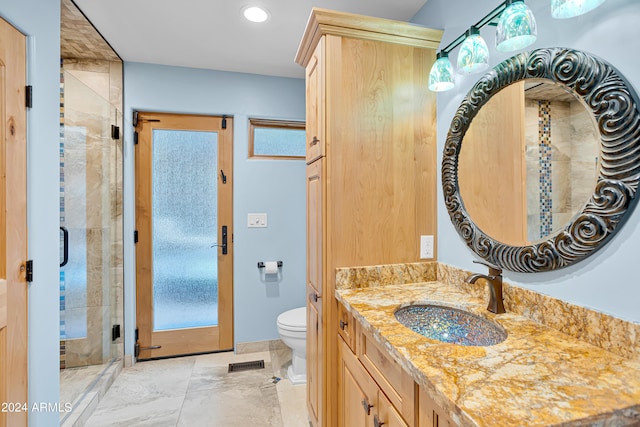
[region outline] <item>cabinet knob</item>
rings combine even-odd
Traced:
[[[374,405],[370,404],[367,397],[365,397],[362,402],[362,404],[363,408],[367,415],[370,415],[371,409]]]
[[[321,297],[321,296],[314,292],[315,293],[310,294],[310,299],[311,299],[315,302],[317,302]]]
[[[374,425],[375,427],[379,427],[385,424],[385,422],[380,421],[377,415],[378,414],[374,415]]]
[[[349,324],[343,320],[340,320],[339,325],[340,323],[340,328],[343,330],[345,330],[345,327]]]
[[[310,141],[309,145],[312,146],[318,145],[317,144],[321,141],[316,137],[318,136],[314,136],[312,140],[313,141]]]

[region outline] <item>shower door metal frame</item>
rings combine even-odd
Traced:
[[[233,348],[233,170],[233,119],[226,116],[209,116],[144,112],[137,112],[134,124],[137,135],[135,148],[136,198],[136,323],[137,327],[136,354],[137,359],[145,359],[228,350]],[[217,245],[218,273],[218,326],[212,326],[154,331],[153,322],[153,255],[152,228],[152,173],[153,129],[215,132],[218,136],[218,165],[217,169],[218,207],[218,230],[217,243],[227,239],[227,245]]]

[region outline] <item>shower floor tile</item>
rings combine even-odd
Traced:
[[[153,361],[139,363],[122,371],[85,425],[93,427],[110,426],[174,426],[285,427],[308,427],[306,403],[306,385],[292,385],[286,377],[286,369],[291,362],[290,349],[277,348],[270,351],[239,354],[228,352]],[[228,363],[246,362],[263,359],[266,368],[228,373]],[[274,377],[281,377],[280,381],[274,381]]]
[[[104,365],[94,365],[90,366],[67,368],[60,371],[61,393],[60,402],[67,403],[73,403],[79,398],[80,398],[87,388],[104,369]]]

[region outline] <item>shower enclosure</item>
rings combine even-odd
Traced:
[[[61,401],[79,407],[82,399],[111,366],[122,366],[123,340],[120,336],[123,321],[122,172],[122,64],[108,61],[66,60],[61,61],[60,88],[60,225],[61,248],[60,271],[60,343]]]

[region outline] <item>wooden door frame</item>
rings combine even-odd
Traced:
[[[141,349],[137,357],[143,359],[202,353],[223,350],[233,349],[233,172],[233,121],[232,117],[144,112],[139,112],[135,132],[139,132],[135,158],[136,216],[136,230],[139,236],[136,245],[136,317],[138,345]],[[217,173],[218,189],[218,200],[230,200],[228,204],[218,205],[218,242],[222,241],[221,225],[228,225],[227,254],[221,256],[221,248],[218,248],[218,277],[228,277],[230,281],[228,288],[218,285],[218,325],[223,327],[181,329],[153,332],[153,311],[143,309],[152,305],[152,245],[151,238],[152,216],[151,207],[141,202],[140,194],[150,194],[152,186],[151,177],[151,157],[153,129],[162,129],[218,132],[218,162],[218,167],[224,170],[224,181],[221,173]],[[217,348],[213,349],[206,343],[210,340],[217,342]],[[162,348],[141,350],[160,345]],[[145,123],[152,123],[152,126],[143,127]],[[219,132],[223,128],[227,132]],[[206,342],[201,338],[206,337]]]
[[[11,426],[27,426],[28,416],[28,288],[26,278],[27,240],[27,169],[26,108],[25,94],[26,88],[26,37],[4,20],[0,18],[0,47],[0,74],[3,84],[0,88],[0,97],[4,98],[0,106],[0,133],[3,137],[0,143],[0,226],[3,235],[0,241],[0,278],[7,278],[0,285],[0,299],[4,298],[7,303],[0,305],[0,320],[0,403],[20,406],[0,408],[8,412],[0,411],[0,427]],[[11,63],[2,63],[2,59],[10,59]]]

